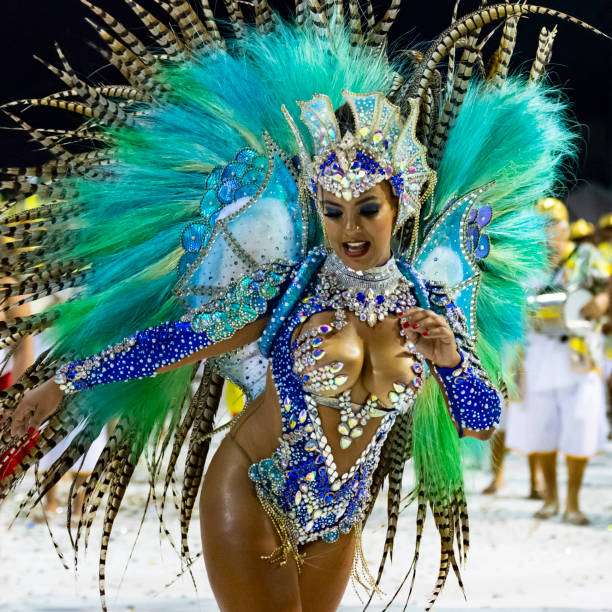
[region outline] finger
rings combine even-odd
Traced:
[[[421,331],[416,329],[415,333],[427,338],[430,339],[448,340],[448,345],[454,339],[445,328],[439,327],[437,328],[425,329]]]
[[[401,314],[401,318],[406,319],[412,321],[416,321],[433,312],[431,311],[416,307],[407,309]]]
[[[441,323],[435,314],[424,311],[424,313],[419,313],[419,315],[406,320],[401,319],[401,324],[403,328],[410,328],[416,330],[425,328],[426,329],[441,326]]]

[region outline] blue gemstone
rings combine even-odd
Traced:
[[[364,303],[365,301],[365,297],[364,293],[360,292],[358,292],[356,296],[356,298],[360,303]]]
[[[378,304],[381,304],[385,302],[385,297],[382,295],[378,295],[376,299]]]

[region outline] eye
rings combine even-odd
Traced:
[[[366,217],[371,217],[375,215],[379,212],[380,208],[380,204],[366,204],[359,209],[359,214]]]
[[[342,216],[342,210],[338,208],[334,208],[328,207],[325,209],[324,216],[325,216],[329,218],[338,218]]]

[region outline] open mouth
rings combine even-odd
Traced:
[[[368,251],[371,244],[367,241],[356,241],[352,242],[343,242],[343,248],[344,252],[348,257],[357,258],[364,256]]]

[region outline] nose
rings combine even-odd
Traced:
[[[345,214],[345,218],[344,229],[346,233],[355,233],[360,231],[360,228],[358,224],[358,220],[357,215],[352,212],[347,213],[349,214]]]

